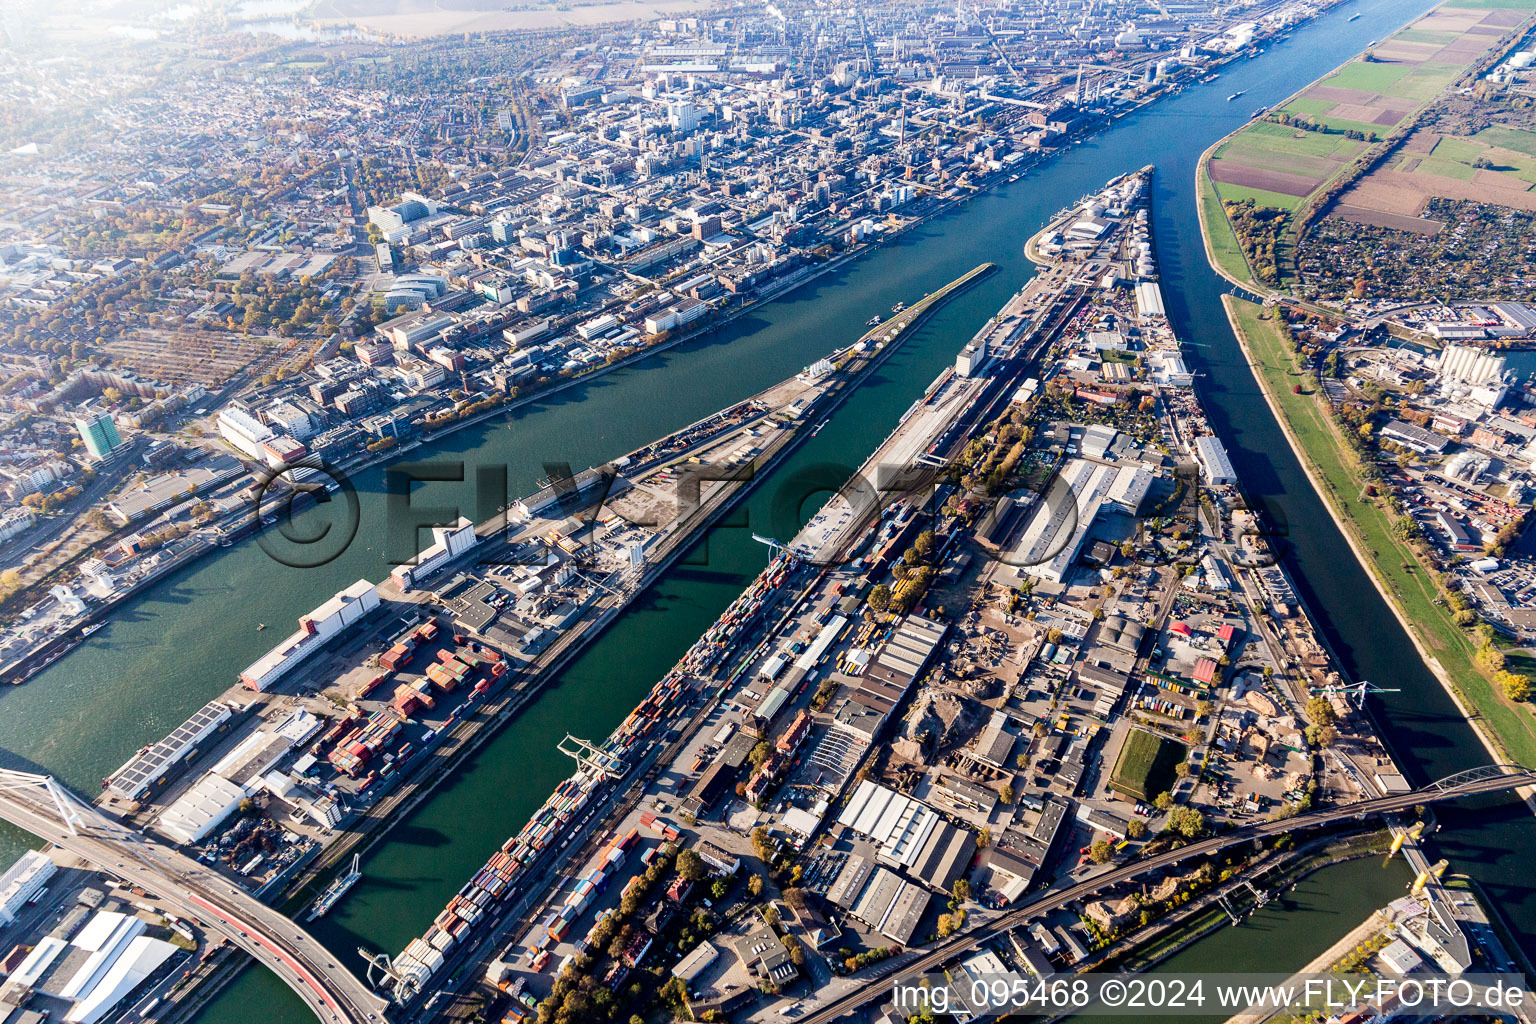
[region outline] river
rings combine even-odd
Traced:
[[[352,960],[357,944],[396,953],[505,837],[516,829],[571,767],[552,747],[565,730],[594,739],[606,734],[766,561],[745,528],[788,536],[790,512],[804,517],[825,495],[794,495],[795,471],[821,462],[859,463],[958,348],[1034,271],[1021,254],[1024,240],[1053,213],[1120,172],[1155,163],[1154,225],[1168,311],[1189,349],[1201,393],[1248,491],[1291,527],[1286,561],[1349,674],[1401,688],[1375,706],[1392,748],[1417,782],[1486,761],[1486,756],[1359,567],[1296,463],[1245,365],[1218,303],[1222,285],[1206,265],[1195,212],[1194,168],[1202,149],[1243,122],[1253,107],[1279,101],[1433,4],[1366,0],[1341,7],[1222,76],[1133,116],[1008,187],[982,196],[880,250],[707,336],[411,454],[415,458],[507,466],[511,492],[527,492],[551,460],[583,467],[632,449],[779,380],[861,333],[867,317],[932,290],[987,259],[1001,270],[936,313],[839,411],[830,423],[753,495],[739,515],[657,583],[537,701],[382,842],[364,862],[365,879],[322,924],[318,934],[339,955]],[[332,563],[312,571],[280,567],[253,543],[232,548],[172,577],[123,607],[110,626],[23,687],[0,696],[0,744],[88,792],[137,747],[160,736],[224,687],[275,635],[254,630],[263,621],[279,629],[359,575],[377,580],[386,573],[382,469],[356,479],[363,514],[358,539]],[[1530,814],[1517,807],[1461,821],[1448,851],[1456,868],[1479,878],[1530,948],[1536,950],[1536,896],[1521,877],[1517,852],[1536,838]],[[207,1024],[243,1023],[254,1005],[271,1022],[308,1020],[301,1003],[264,971],[249,971],[202,1015]],[[413,502],[477,506],[469,485],[426,484]],[[0,859],[20,848],[21,836],[0,834]]]

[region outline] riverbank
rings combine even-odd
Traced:
[[[901,342],[950,299],[996,270],[995,264],[985,263],[917,302],[902,315],[873,328],[854,343],[834,350],[827,358],[837,360],[883,334],[893,335],[867,356],[863,364],[846,371],[850,375],[823,401],[811,406],[804,422],[758,456],[747,479],[721,482],[691,517],[694,521],[670,532],[663,544],[653,554],[645,575],[630,593],[637,597],[674,566],[678,558],[745,498],[846,402],[847,398],[901,346]],[[281,900],[293,901],[310,896],[306,891],[321,876],[355,853],[366,853],[398,822],[430,795],[431,790],[527,704],[626,609],[628,603],[606,607],[595,620],[561,637],[529,671],[525,684],[502,698],[501,704],[484,717],[472,717],[458,724],[443,740],[460,742],[431,776],[411,781],[383,798],[287,886]]]
[[[1299,393],[1286,386],[1291,374],[1292,357],[1283,338],[1257,304],[1226,294],[1222,303],[1248,365],[1271,411],[1313,487],[1387,606],[1393,611],[1428,668],[1440,682],[1494,761],[1536,764],[1536,718],[1498,695],[1492,682],[1473,664],[1473,648],[1463,631],[1451,621],[1434,582],[1411,549],[1394,535],[1388,517],[1370,500],[1360,500],[1358,514],[1347,504],[1349,492],[1360,494],[1365,489],[1354,470],[1345,464],[1347,447],[1319,397],[1304,389]],[[1536,811],[1536,791],[1526,790],[1521,794]],[[1389,564],[1394,557],[1399,562],[1395,571]]]

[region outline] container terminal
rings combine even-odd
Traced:
[[[466,519],[432,528],[433,543],[379,585],[361,579],[298,620],[297,628],[241,672],[238,685],[104,779],[99,808],[182,849],[265,901],[285,902],[310,893],[308,920],[327,914],[360,878],[357,848],[452,769],[451,764],[538,690],[544,679],[601,630],[693,538],[744,493],[754,477],[794,449],[931,311],[994,268],[985,263],[787,381],[614,461],[509,503],[496,518],[477,526]],[[312,886],[351,853],[351,865],[316,893]],[[33,898],[53,908],[66,894],[41,889]],[[699,466],[732,466],[725,479],[709,479]],[[204,958],[221,951],[217,941],[202,949]]]

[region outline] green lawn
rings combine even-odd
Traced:
[[[1335,102],[1302,97],[1297,97],[1284,104],[1279,110],[1284,113],[1300,116],[1312,115],[1316,116],[1321,115],[1335,106]]]
[[[1379,141],[1392,131],[1395,125],[1382,125],[1326,115],[1316,115],[1315,120],[1331,129],[1338,132],[1357,131],[1369,138],[1373,137]]]
[[[1322,85],[1390,95],[1399,95],[1393,88],[1410,70],[1410,65],[1367,62],[1358,59],[1345,64],[1334,74],[1324,79]]]
[[[1139,728],[1133,728],[1127,735],[1108,782],[1111,789],[1138,800],[1149,801],[1159,794],[1170,791],[1175,779],[1175,767],[1188,757],[1187,749],[1183,744]]]
[[[1265,206],[1292,211],[1300,205],[1304,198],[1255,188],[1239,186],[1228,183],[1215,183],[1222,200],[1240,202],[1246,199],[1252,199],[1257,206]]]
[[[1251,275],[1243,252],[1223,208],[1219,197],[1206,171],[1202,168],[1200,174],[1200,201],[1205,220],[1209,253],[1220,269],[1240,280],[1248,280]]]
[[[1486,152],[1485,147],[1469,140],[1451,137],[1441,137],[1429,155],[1439,159],[1462,162],[1470,165]]]
[[[1435,98],[1443,90],[1464,70],[1465,66],[1445,63],[1427,63],[1413,69],[1388,91],[1386,95],[1425,102]]]
[[[1300,155],[1348,162],[1365,144],[1339,135],[1307,131],[1264,121],[1256,121],[1233,137],[1233,141],[1229,145],[1249,150],[1269,152],[1283,156]],[[1277,133],[1262,129],[1280,129]]]
[[[1477,141],[1534,157],[1536,157],[1536,132],[1495,126],[1481,130],[1475,137]]]
[[[1488,169],[1509,175],[1513,180],[1507,182],[1508,187],[1519,188],[1521,183],[1528,185],[1536,183],[1536,157],[1507,147],[1498,147],[1503,151],[1495,156],[1490,145],[1486,145],[1480,136],[1475,139],[1442,137],[1429,156],[1421,160],[1417,170],[1470,181],[1477,170],[1476,162],[1485,157],[1494,165]]]
[[[1226,295],[1229,315],[1248,352],[1256,376],[1278,409],[1303,452],[1298,453],[1320,478],[1322,498],[1334,509],[1361,547],[1373,555],[1367,568],[1383,585],[1430,653],[1438,660],[1465,702],[1497,738],[1512,759],[1524,765],[1536,765],[1536,719],[1528,705],[1515,705],[1503,698],[1473,662],[1474,647],[1466,633],[1454,625],[1434,583],[1413,552],[1392,531],[1387,512],[1364,498],[1351,451],[1344,445],[1321,399],[1312,393],[1308,378],[1299,373],[1281,334],[1260,306]],[[1302,384],[1303,394],[1293,393],[1295,385]]]
[[[1416,173],[1434,174],[1443,177],[1466,181],[1472,181],[1474,170],[1470,163],[1463,163],[1447,159],[1440,159],[1433,155],[1422,158],[1415,169]]]

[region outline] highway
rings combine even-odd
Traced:
[[[992,936],[1010,931],[1041,915],[1097,893],[1110,886],[1177,863],[1188,858],[1215,853],[1234,846],[1283,833],[1305,830],[1343,821],[1393,813],[1424,804],[1501,791],[1536,784],[1536,771],[1512,766],[1491,766],[1458,775],[1420,790],[1353,803],[1241,828],[1125,865],[1063,889],[1041,891],[1014,910],[974,930],[964,932],[939,943],[904,967],[903,976],[931,971]],[[830,1024],[851,1014],[867,1004],[887,997],[897,978],[871,978],[860,987],[800,1018],[800,1024]]]
[[[79,819],[73,832],[43,785],[46,777],[0,771],[0,817],[130,884],[148,890],[211,933],[222,937],[255,958],[299,994],[320,1020],[329,1024],[366,1024],[383,1021],[387,1002],[337,961],[332,953],[285,915],[267,906],[208,867],[139,832],[105,818],[91,806],[67,794]]]

